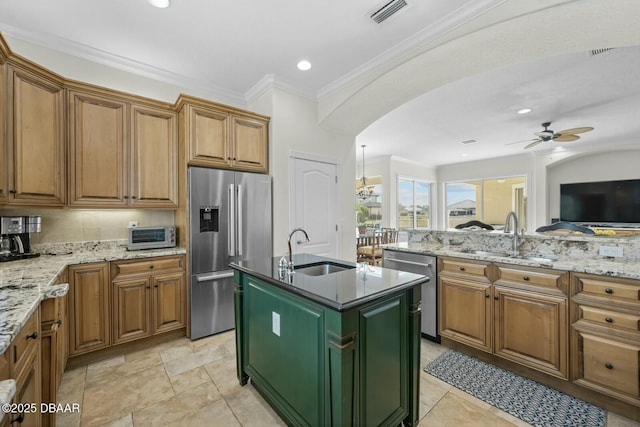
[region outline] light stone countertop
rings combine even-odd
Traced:
[[[15,393],[16,389],[16,382],[12,378],[8,380],[0,381],[0,406],[6,403],[10,403]],[[0,411],[0,421],[2,421],[5,415],[4,411]]]
[[[620,262],[613,259],[574,257],[556,252],[553,256],[555,259],[548,262],[544,261],[479,254],[465,252],[468,248],[418,242],[404,242],[392,244],[382,245],[386,249],[441,256],[490,261],[507,264],[536,267],[550,268],[560,270],[577,272],[614,277],[634,279],[640,279],[640,262],[625,260]],[[543,253],[538,257],[546,257]],[[486,251],[493,251],[490,247]]]
[[[40,257],[4,263],[0,264],[0,355],[6,350],[10,343],[39,305],[42,300],[65,295],[68,290],[68,284],[52,285],[67,266],[77,264],[185,254],[186,250],[182,248],[176,248],[130,251],[126,250],[126,241],[111,241],[85,242],[41,245],[33,250],[42,254]]]

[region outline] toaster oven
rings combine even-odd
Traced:
[[[156,226],[154,227],[132,227],[128,229],[128,250],[150,249],[176,247],[176,236],[175,227],[171,226]]]

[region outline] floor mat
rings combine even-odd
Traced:
[[[505,370],[453,350],[448,350],[426,366],[424,371],[532,425],[544,427],[567,426],[606,426],[606,412],[601,408]]]

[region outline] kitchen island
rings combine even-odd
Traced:
[[[241,384],[245,385],[250,377],[253,385],[289,425],[400,425],[416,425],[418,421],[421,284],[430,279],[426,276],[366,265],[360,265],[302,253],[292,258],[296,267],[294,274],[278,272],[278,258],[245,261],[230,265],[235,271],[235,299],[237,375]]]

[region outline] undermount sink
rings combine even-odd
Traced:
[[[477,255],[484,256],[505,257],[509,257],[511,256],[507,253],[496,252],[479,250],[465,250],[462,252]]]
[[[352,266],[328,262],[326,262],[317,264],[307,264],[294,267],[295,272],[311,276],[320,276],[330,274],[356,268]]]

